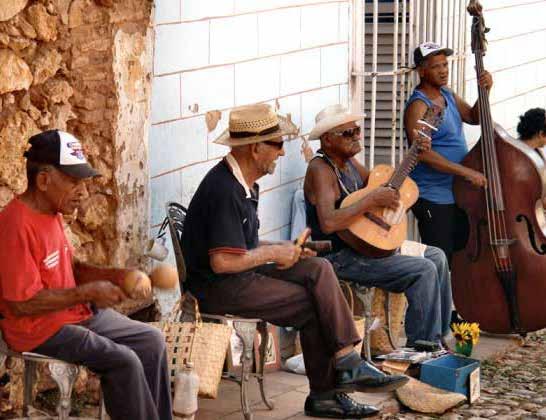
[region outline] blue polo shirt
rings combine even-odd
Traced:
[[[462,119],[458,110],[454,95],[450,89],[442,86],[441,93],[445,100],[446,104],[442,121],[437,132],[433,132],[432,137],[432,150],[438,153],[448,160],[456,163],[460,163],[468,152],[468,147],[464,136]],[[416,182],[419,188],[419,197],[437,204],[451,204],[455,203],[452,187],[454,175],[438,171],[424,163],[419,163],[411,174],[411,178]],[[426,103],[429,107],[433,105],[431,100],[422,92],[416,88],[406,104],[406,108],[416,100],[420,100]]]

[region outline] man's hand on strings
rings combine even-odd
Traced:
[[[430,151],[432,147],[431,144],[431,138],[428,136],[423,135],[419,133],[417,129],[414,129],[413,132],[414,138],[420,153],[426,152]]]
[[[489,92],[491,89],[493,85],[493,80],[492,76],[488,71],[484,70],[480,75],[479,80],[478,82],[480,86],[484,88]]]

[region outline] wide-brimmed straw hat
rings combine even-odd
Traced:
[[[325,108],[318,113],[315,118],[315,125],[309,135],[309,140],[315,140],[319,139],[321,135],[338,126],[351,122],[358,121],[364,118],[367,114],[354,113],[350,112],[347,108],[340,104],[332,105]]]
[[[429,414],[441,414],[452,408],[461,404],[466,400],[465,395],[447,391],[437,388],[415,379],[411,378],[407,384],[396,390],[396,396],[403,405],[409,408],[413,411]]]
[[[254,104],[233,109],[230,113],[229,118],[229,126],[213,143],[229,146],[238,146],[268,141],[276,141],[280,142],[293,139],[298,134],[299,130],[297,126],[291,122],[290,115],[285,117],[275,113],[271,106],[266,104]]]

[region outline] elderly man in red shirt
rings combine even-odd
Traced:
[[[3,240],[0,249],[0,314],[5,318],[0,321],[0,329],[9,347],[18,352],[30,351],[87,367],[100,375],[107,413],[114,420],[134,420],[171,419],[170,386],[164,339],[160,331],[143,323],[131,320],[109,308],[127,298],[119,285],[129,270],[95,267],[75,261],[73,257],[73,250],[64,233],[62,214],[72,214],[87,196],[85,180],[99,175],[86,161],[80,142],[70,134],[55,129],[34,135],[30,140],[31,148],[26,152],[28,187],[23,194],[13,199],[0,214],[0,236]],[[139,279],[131,297],[142,297],[150,293],[149,284]]]

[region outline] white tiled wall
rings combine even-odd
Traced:
[[[514,0],[483,0],[485,23],[492,30],[486,35],[489,42],[484,62],[484,67],[492,73],[494,84],[490,98],[493,119],[517,138],[516,128],[520,115],[532,107],[546,107],[546,22],[543,15],[546,10],[546,1]],[[476,79],[474,67],[474,59],[471,55],[467,60],[466,77],[466,99],[472,105],[477,97]],[[479,138],[479,127],[467,127],[466,132],[468,141],[472,146]]]
[[[311,129],[315,114],[325,106],[340,102],[348,104],[349,1],[303,0],[156,0],[155,44],[152,110],[152,125],[150,135],[150,165],[152,197],[152,224],[154,233],[164,216],[164,201],[175,200],[187,205],[204,175],[229,149],[211,143],[226,127],[229,110],[235,106],[258,102],[279,103],[281,113],[291,113],[293,121],[306,133]],[[301,140],[296,140],[285,147],[286,156],[281,158],[275,174],[260,179],[262,194],[260,202],[261,236],[270,239],[285,239],[289,237],[290,210],[292,195],[301,184],[306,168],[301,152]],[[205,122],[205,113],[212,110],[222,111],[222,119],[214,131],[208,134]]]

